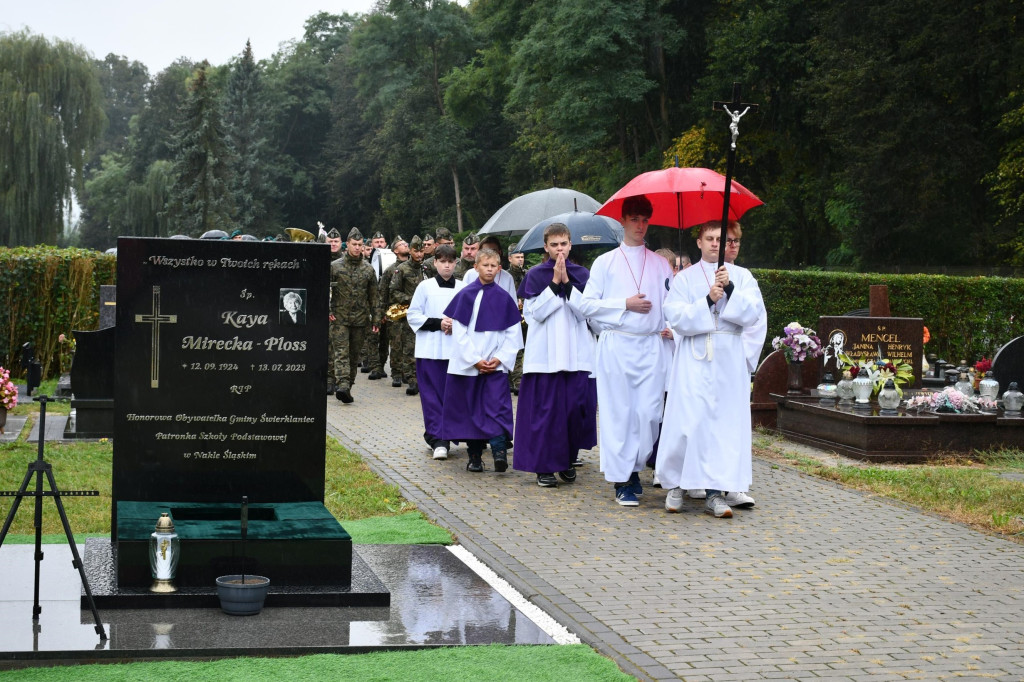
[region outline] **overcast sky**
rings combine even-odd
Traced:
[[[247,39],[251,40],[256,60],[264,59],[276,52],[280,43],[301,37],[305,20],[320,11],[335,13],[367,13],[371,8],[374,0],[249,0],[242,2],[222,0],[39,0],[0,0],[0,33],[28,28],[34,33],[76,42],[101,60],[110,52],[146,63],[152,76],[183,55],[196,62],[206,59],[213,65],[224,64],[243,51]]]

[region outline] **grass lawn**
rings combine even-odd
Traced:
[[[294,658],[242,658],[203,662],[167,662],[72,666],[28,669],[0,672],[0,679],[24,682],[134,682],[138,680],[177,680],[221,682],[226,681],[250,682],[258,680],[358,680],[362,682],[393,680],[408,682],[439,680],[525,682],[609,681],[616,682],[635,679],[620,671],[612,661],[597,654],[586,645],[546,646],[509,646],[491,645],[399,652],[384,652],[354,655],[317,655]]]
[[[1017,450],[978,451],[969,456],[950,456],[925,464],[867,464],[836,457],[817,457],[809,455],[769,432],[763,432],[754,436],[754,453],[758,456],[795,467],[805,473],[915,505],[951,520],[1024,543],[1024,480],[1016,480],[1000,475],[1006,473],[1024,475],[1024,452]]]

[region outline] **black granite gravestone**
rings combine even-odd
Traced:
[[[211,570],[237,554],[238,503],[244,494],[264,515],[263,546],[251,529],[248,545],[250,572],[264,571],[273,580],[306,584],[320,580],[336,584],[346,579],[351,566],[351,541],[323,505],[325,465],[326,410],[325,399],[330,249],[320,244],[120,238],[118,253],[112,539],[117,542],[118,584],[147,582],[146,542],[159,513],[170,510],[182,542],[179,583],[202,584]],[[282,326],[277,313],[282,290],[300,292],[307,315],[304,325]]]
[[[99,329],[103,329],[114,326],[116,322],[116,285],[100,285]]]
[[[111,327],[95,331],[75,331],[76,351],[70,372],[74,395],[70,404],[74,411],[74,422],[69,421],[65,434],[65,438],[81,438],[92,439],[113,437],[115,350],[115,329]]]
[[[821,316],[818,323],[818,335],[825,347],[825,353],[822,357],[822,374],[829,371],[835,377],[842,377],[836,366],[836,355],[843,352],[855,361],[865,358],[869,360],[881,357],[897,362],[906,362],[913,368],[914,382],[909,386],[917,388],[921,386],[923,347],[923,318],[866,317],[842,316],[827,317]]]
[[[1016,381],[1020,387],[1024,384],[1024,335],[1010,341],[1001,347],[994,356],[992,363],[992,369],[994,377],[1000,384],[1000,397],[1010,383]]]

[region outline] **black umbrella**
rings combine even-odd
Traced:
[[[574,249],[594,247],[617,246],[621,243],[623,236],[623,228],[619,222],[611,218],[584,211],[573,211],[548,218],[534,225],[520,240],[512,252],[531,253],[539,253],[544,251],[544,229],[553,223],[563,223],[568,227],[571,237],[571,242]]]

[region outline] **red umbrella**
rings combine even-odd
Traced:
[[[651,224],[683,229],[711,221],[721,221],[726,178],[711,169],[670,167],[666,169],[647,172],[636,177],[620,189],[597,210],[597,214],[620,220],[623,200],[628,196],[646,195],[653,205],[653,214],[650,220]],[[737,220],[749,209],[764,203],[755,195],[733,179],[731,186],[729,206],[729,219]]]

